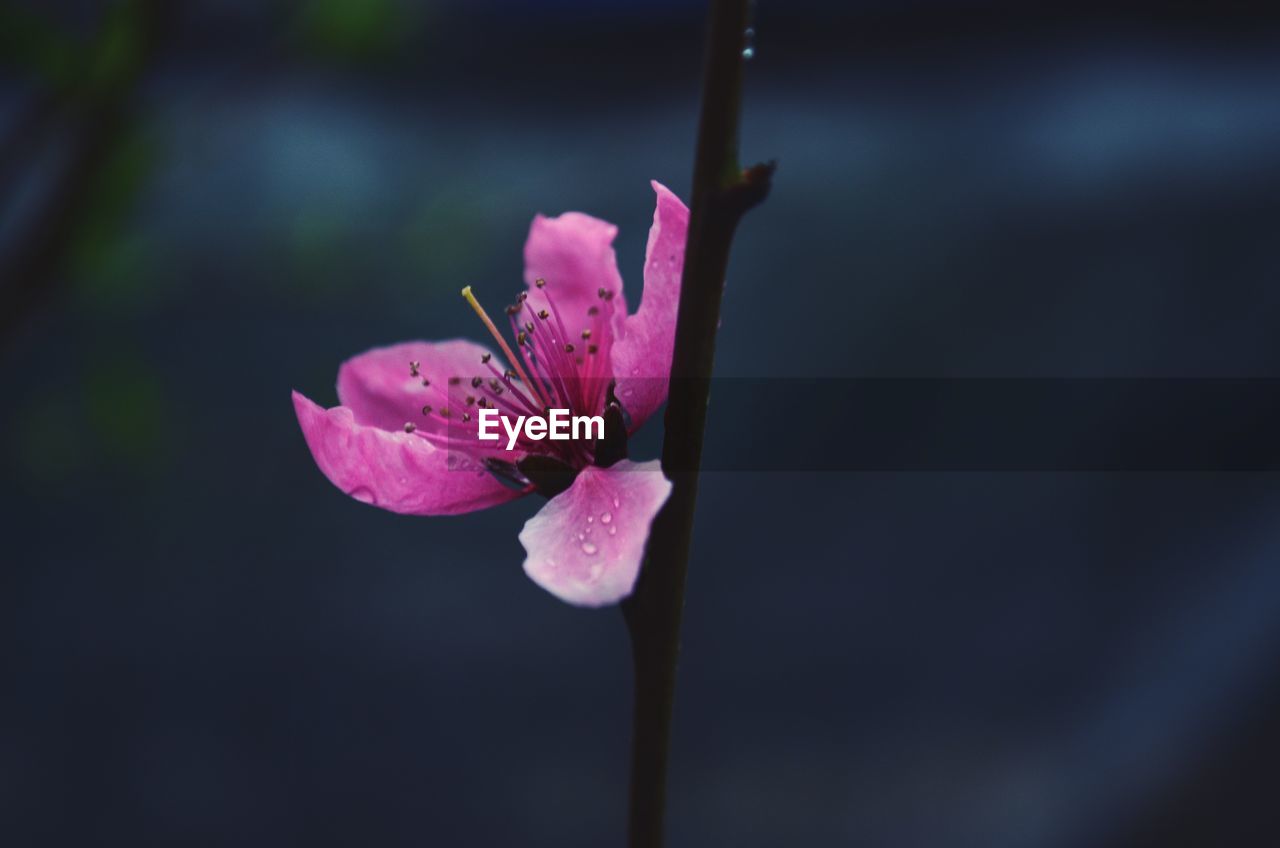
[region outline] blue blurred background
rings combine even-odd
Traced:
[[[629,651],[619,614],[566,608],[523,577],[516,531],[540,504],[527,500],[453,520],[399,518],[346,499],[316,471],[292,417],[290,388],[331,405],[337,364],[377,343],[480,334],[456,290],[469,282],[496,304],[520,287],[522,239],[533,213],[581,209],[619,223],[618,261],[635,299],[656,178],[688,197],[701,58],[703,4],[366,0],[34,0],[0,5],[0,344],[3,565],[0,569],[0,842],[7,844],[618,846],[624,829],[630,697]],[[719,473],[704,479],[690,579],[671,783],[671,845],[1059,846],[1280,844],[1280,491],[1274,474]],[[1280,15],[1243,4],[760,1],[744,111],[744,157],[781,160],[773,196],[744,222],[734,250],[717,363],[721,375],[873,377],[1280,377]],[[708,441],[753,448],[750,421],[718,419],[713,401]],[[772,396],[759,404],[794,408],[797,440],[821,398]]]

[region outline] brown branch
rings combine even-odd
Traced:
[[[665,426],[662,466],[673,485],[672,496],[654,523],[645,564],[635,591],[622,607],[631,631],[635,677],[629,841],[632,848],[657,848],[662,845],[670,734],[686,570],[688,563],[717,328],[731,241],[741,216],[768,195],[774,165],[757,165],[743,172],[738,163],[738,130],[749,0],[712,0],[688,233]]]

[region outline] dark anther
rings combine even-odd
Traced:
[[[582,339],[586,340],[591,338],[592,332],[590,329],[584,329],[581,333]]]
[[[410,375],[411,376],[415,377],[419,376],[420,362],[418,361],[412,361],[409,363]]]
[[[448,385],[457,385],[461,382],[461,378],[458,376],[453,376],[448,378]]]
[[[447,406],[440,408],[440,415],[444,418],[449,418],[449,410]]]
[[[481,357],[481,364],[488,364],[492,358],[490,353],[484,353]]]
[[[573,344],[569,343],[564,345],[565,352],[570,353],[574,352],[575,348]]]
[[[474,376],[471,381],[471,386],[474,388],[478,388],[483,383],[483,379],[479,376]]]
[[[404,431],[407,433],[412,433],[416,429],[416,425],[411,422],[406,422],[404,425]]]
[[[588,316],[595,316],[599,314],[599,307],[592,305],[587,311]]]
[[[590,354],[596,354],[598,351],[598,346],[595,344],[589,344],[586,351]]]
[[[535,329],[535,325],[531,322],[526,322],[524,326],[525,326],[526,331],[532,333]]]
[[[598,297],[603,300],[607,298],[608,293],[605,288],[602,287],[598,289]]]
[[[542,309],[537,313],[539,318],[543,320],[547,319],[550,313],[546,309]]]
[[[518,345],[523,346],[526,344],[527,339],[527,335],[524,331],[517,333],[517,339]]]
[[[470,406],[475,405],[476,399],[473,395],[468,395],[465,399],[465,405]]]
[[[509,380],[514,379],[517,375],[515,371],[510,369],[505,370],[503,375],[505,380]]]
[[[471,421],[471,417],[469,413],[462,413],[462,419],[463,423]]]
[[[426,387],[430,385],[430,382],[428,378],[424,377],[422,379],[422,384],[425,388]]]
[[[425,417],[425,415],[430,415],[432,408],[430,405],[424,405],[422,408],[422,413]]]
[[[537,278],[535,282],[536,287],[540,289],[546,286],[546,281],[541,278]]]

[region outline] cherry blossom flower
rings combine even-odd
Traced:
[[[550,498],[518,534],[527,554],[523,570],[539,585],[568,603],[592,607],[615,603],[630,594],[639,571],[652,520],[672,491],[657,462],[635,462],[626,458],[626,438],[666,400],[689,212],[673,193],[655,181],[656,207],[647,245],[640,307],[629,315],[612,244],[618,229],[605,221],[578,212],[534,219],[524,250],[526,288],[506,310],[512,338],[507,340],[468,287],[463,294],[497,344],[497,351],[471,341],[407,342],[368,351],[341,364],[336,384],[340,405],[326,410],[295,391],[292,397],[299,424],[318,467],[335,486],[356,499],[399,514],[450,515],[480,510],[535,491]],[[512,451],[505,443],[478,440],[479,409],[494,408],[501,416],[541,415],[550,409],[569,409],[572,415],[605,416],[604,439],[569,441],[534,440],[522,434]]]

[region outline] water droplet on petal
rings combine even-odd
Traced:
[[[600,519],[603,524],[609,524],[612,520],[612,516],[611,512],[606,511],[601,515]]]
[[[617,530],[617,526],[610,526],[608,529],[608,535],[612,536],[616,535]]]
[[[587,519],[588,524],[592,523],[594,520],[594,516],[588,516]]]
[[[598,549],[596,545],[590,542],[584,542],[581,546],[583,553],[590,555],[594,555]]]
[[[370,504],[376,504],[376,499],[374,493],[368,487],[357,487],[348,493],[351,497],[363,503]]]
[[[620,502],[619,498],[615,496],[613,499],[613,505],[615,509],[620,508]]]

